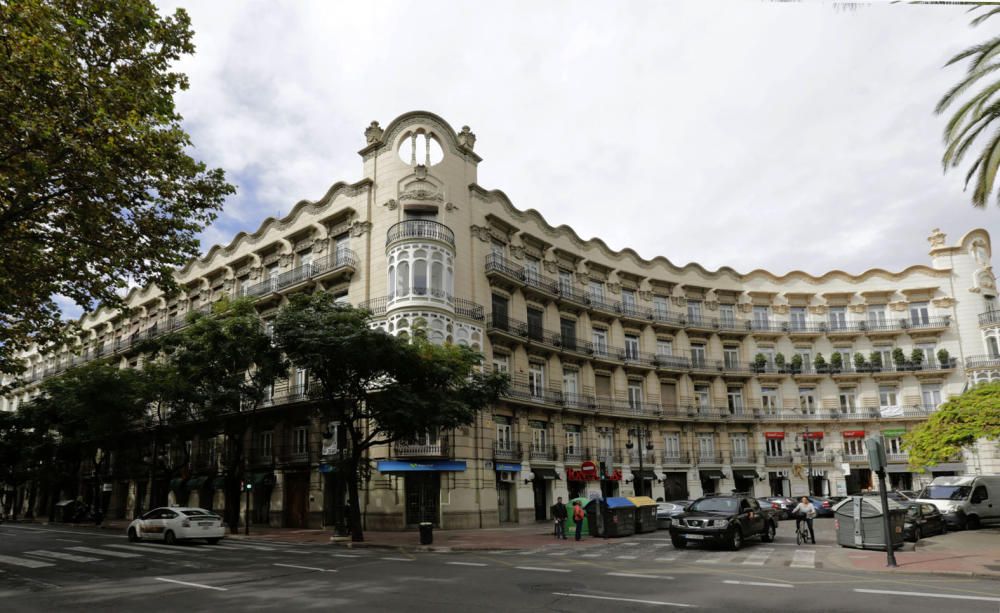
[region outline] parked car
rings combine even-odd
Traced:
[[[797,500],[788,497],[780,496],[768,496],[757,499],[763,504],[765,500],[772,505],[776,503],[780,509],[780,513],[777,519],[788,519],[797,503]]]
[[[834,515],[833,509],[834,503],[829,499],[825,497],[812,496],[808,497],[817,511],[817,517],[833,517]]]
[[[946,524],[942,515],[933,504],[912,502],[906,505],[907,513],[904,525],[904,538],[909,541],[916,542],[922,538],[936,534],[944,534],[947,530]]]
[[[947,476],[935,478],[930,485],[924,487],[917,496],[916,502],[933,504],[942,514],[949,527],[975,529],[984,523],[1000,521],[1000,476],[982,476]]]
[[[753,497],[741,495],[720,495],[700,498],[695,501],[681,514],[672,520],[670,528],[671,541],[675,548],[683,549],[690,543],[710,543],[726,545],[733,550],[739,550],[747,538],[759,537],[764,542],[773,542],[777,527],[777,520],[774,510],[768,507],[762,508],[759,502]]]
[[[788,512],[782,504],[776,501],[772,501],[767,497],[758,497],[757,499],[762,508],[767,508],[769,507],[774,511],[776,519],[780,520],[788,518]]]
[[[657,527],[664,530],[669,529],[671,523],[674,517],[678,516],[684,512],[685,508],[691,501],[682,500],[681,501],[661,502],[657,502]]]
[[[167,544],[172,545],[181,540],[196,539],[204,539],[211,544],[215,544],[225,536],[225,526],[221,518],[213,512],[200,508],[178,507],[159,507],[148,512],[130,523],[127,530],[128,540],[135,542],[145,539],[154,540],[162,540]]]

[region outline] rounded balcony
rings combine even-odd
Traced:
[[[387,250],[387,311],[402,307],[438,307],[454,313],[453,289],[454,285],[454,251],[441,244],[422,242],[412,243],[400,242]]]
[[[430,240],[442,242],[454,249],[455,245],[455,240],[453,231],[445,225],[435,221],[419,219],[413,219],[400,222],[390,227],[387,233],[386,248],[398,242],[416,240]]]

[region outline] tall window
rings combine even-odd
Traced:
[[[538,309],[529,307],[527,310],[527,314],[528,334],[530,339],[539,341],[543,339],[543,311]]]
[[[882,363],[883,369],[890,370],[893,363],[892,358],[892,346],[878,346],[874,348],[874,351],[880,355]]]
[[[598,456],[607,456],[613,453],[614,446],[613,445],[613,433],[609,430],[603,429],[598,432],[598,445],[599,449]]]
[[[857,404],[856,401],[856,394],[854,389],[846,388],[841,388],[839,391],[839,398],[840,412],[843,414],[852,414],[856,413]]]
[[[750,458],[749,449],[748,438],[746,434],[730,434],[730,442],[733,459],[741,459],[745,460]]]
[[[883,305],[867,306],[867,321],[870,326],[876,328],[884,326],[886,322],[886,307]]]
[[[784,456],[783,445],[783,439],[770,438],[765,441],[766,456],[775,458]]]
[[[916,345],[916,348],[922,350],[924,358],[923,361],[924,368],[928,369],[932,369],[936,367],[936,357],[935,352],[936,346],[932,343],[921,343]],[[947,366],[946,364],[941,366]]]
[[[308,392],[308,381],[307,370],[302,368],[297,368],[295,372],[295,392],[301,394]]]
[[[493,353],[493,366],[494,372],[509,374],[510,372],[510,357],[506,354]]]
[[[544,365],[537,363],[531,363],[529,366],[529,392],[532,397],[539,398],[543,395],[544,383]]]
[[[701,321],[702,313],[702,302],[695,300],[687,300],[687,311],[688,321],[697,323]]]
[[[892,436],[890,437],[884,437],[885,452],[890,455],[903,455],[906,453],[902,443],[902,438],[897,436]]]
[[[840,354],[841,358],[842,365],[841,369],[846,371],[851,369],[852,361],[852,354],[850,348],[835,348],[833,352],[834,353]]]
[[[831,307],[829,310],[829,324],[831,330],[841,330],[846,329],[847,325],[846,311],[846,307]]]
[[[774,387],[761,387],[762,397],[762,409],[765,415],[769,415],[771,416],[778,415],[780,411],[780,398],[778,392],[778,388]]]
[[[937,384],[925,384],[921,386],[923,408],[929,410],[934,410],[942,403],[941,386]]]
[[[532,434],[532,449],[536,451],[543,451],[547,450],[548,443],[547,432],[547,423],[543,421],[534,421],[534,420],[529,423]]]
[[[570,350],[576,350],[576,327],[577,323],[574,319],[562,318],[560,320],[560,334],[563,347]]]
[[[300,455],[306,454],[308,452],[307,439],[307,427],[298,427],[292,430],[293,437],[292,446],[293,454]]]
[[[752,314],[754,326],[756,328],[765,330],[770,328],[770,307],[766,306],[754,306]]]
[[[668,340],[658,339],[656,345],[656,352],[658,356],[672,356],[672,341]]]
[[[604,302],[604,286],[603,282],[591,280],[588,289],[590,299],[597,302]]]
[[[564,395],[574,397],[578,393],[579,381],[579,374],[577,370],[575,370],[564,368],[563,375],[563,391]]]
[[[723,348],[724,362],[725,368],[730,369],[736,369],[739,365],[739,348],[732,346],[726,346]]]
[[[706,385],[695,385],[694,389],[696,406],[698,410],[698,412],[703,414],[707,413],[710,407],[710,388]]]
[[[259,434],[258,443],[258,458],[271,458],[273,450],[273,431],[264,431]]]
[[[704,344],[696,343],[691,344],[691,356],[692,366],[699,367],[704,367],[706,363],[706,349]]]
[[[558,276],[560,292],[569,293],[573,290],[573,276],[572,272],[564,270],[559,270]]]
[[[595,354],[602,355],[607,355],[607,330],[600,328],[592,328],[592,341]]]
[[[699,457],[702,459],[710,460],[714,459],[715,455],[714,434],[708,433],[698,433],[697,438]]]
[[[668,301],[667,297],[659,295],[653,295],[653,307],[656,317],[663,319],[666,318],[669,311]]]
[[[866,455],[866,452],[863,438],[844,438],[844,454],[848,456],[862,456]]]
[[[428,273],[427,250],[420,249],[415,251],[414,255],[413,270],[413,280],[412,287],[415,295],[428,295]]]
[[[799,391],[800,409],[805,414],[812,415],[816,414],[816,404],[815,389],[811,388],[800,388]]]
[[[723,327],[729,327],[731,328],[735,326],[735,306],[731,304],[721,304],[719,307],[719,312],[720,322]]]
[[[627,390],[629,406],[634,412],[641,412],[643,403],[643,387],[641,381],[629,380]]]
[[[497,258],[504,258],[506,251],[506,246],[503,242],[493,239],[495,240],[491,240],[490,249],[491,255]]]
[[[565,424],[564,427],[566,438],[566,456],[574,456],[582,454],[581,441],[581,429],[579,425],[571,424]]]
[[[880,407],[893,407],[897,406],[897,388],[894,386],[879,386],[879,401]]]
[[[681,452],[680,434],[676,432],[670,432],[665,434],[664,443],[664,456],[667,458],[673,458],[677,459],[680,458]]]
[[[540,278],[540,262],[537,258],[530,256],[526,256],[524,269],[526,278],[527,281],[537,283]]]
[[[623,308],[626,313],[633,313],[636,309],[636,294],[635,290],[629,289],[622,289],[621,293],[622,295],[622,304]]]
[[[734,386],[727,387],[727,403],[730,416],[731,415],[743,415],[743,401],[742,388]]]
[[[929,304],[925,302],[910,303],[910,317],[912,325],[919,325],[923,324],[925,325],[929,323]]]
[[[639,356],[639,337],[635,335],[626,334],[624,338],[625,340],[625,345],[626,359],[633,360],[637,360]]]
[[[811,370],[812,362],[812,358],[810,349],[805,348],[795,348],[796,354],[800,356],[802,360],[802,372],[807,372]]]
[[[495,420],[497,431],[497,437],[496,441],[498,450],[507,451],[511,451],[513,447],[512,442],[512,433],[511,418],[497,415]]]
[[[802,330],[806,328],[807,311],[805,307],[791,307],[790,312],[790,330]]]

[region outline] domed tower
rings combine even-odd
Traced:
[[[456,321],[455,314],[475,307],[459,296],[469,296],[467,286],[470,282],[469,233],[455,230],[469,227],[468,185],[476,182],[476,167],[480,159],[473,151],[475,136],[467,126],[458,133],[443,119],[431,113],[416,111],[397,117],[384,130],[374,121],[366,131],[367,146],[359,153],[364,157],[365,175],[374,181],[371,217],[373,238],[385,235],[384,252],[371,254],[372,294],[378,296],[378,270],[384,270],[385,304],[384,328],[390,333],[403,336],[424,334],[433,342],[448,342],[482,348],[483,327],[470,324],[468,316]]]

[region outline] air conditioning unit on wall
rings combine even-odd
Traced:
[[[502,471],[497,474],[499,475],[498,479],[502,482],[512,483],[516,482],[515,473],[512,472]]]

